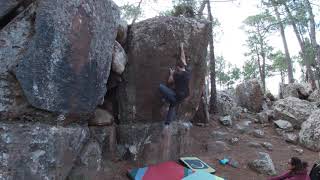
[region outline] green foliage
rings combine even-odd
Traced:
[[[236,81],[240,79],[241,71],[239,68],[229,63],[227,65],[226,62],[222,56],[218,56],[216,59],[216,79],[218,83],[220,86],[221,87],[225,86],[229,88],[230,86],[234,85]]]
[[[281,72],[286,73],[287,71],[287,66],[285,58],[285,54],[279,50],[279,51],[276,52],[271,54],[270,56],[270,60],[271,58],[273,63],[272,66],[272,70],[275,72]]]
[[[241,73],[245,81],[246,80],[253,79],[253,78],[257,78],[257,77],[259,73],[258,66],[255,60],[253,59],[249,60],[247,60],[242,68],[242,72]]]
[[[184,4],[179,4],[174,6],[173,10],[171,11],[171,15],[176,17],[183,16],[189,18],[194,18],[195,16],[195,12],[194,7],[191,6],[187,4],[182,3]]]
[[[143,12],[141,7],[135,6],[134,4],[130,4],[128,3],[120,7],[121,12],[121,16],[122,18],[127,20],[128,21],[132,20],[135,17],[139,18],[140,17],[141,17]]]

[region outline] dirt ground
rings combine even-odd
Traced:
[[[253,129],[261,129],[265,133],[263,138],[257,138],[249,133],[240,134],[234,127],[228,127],[221,125],[218,121],[212,120],[207,127],[203,127],[193,126],[191,130],[191,136],[193,144],[191,150],[183,155],[188,156],[196,156],[206,162],[217,170],[215,174],[229,180],[260,180],[267,179],[268,176],[259,174],[248,168],[248,162],[257,158],[257,152],[265,152],[269,154],[272,159],[278,174],[284,172],[287,167],[287,163],[290,158],[294,156],[299,157],[309,163],[310,168],[316,160],[320,159],[320,154],[308,150],[297,145],[290,144],[284,141],[284,140],[276,131],[273,124],[264,125],[252,123],[250,127]],[[211,135],[213,131],[227,132],[232,137],[237,137],[240,141],[233,145],[226,141],[229,148],[223,152],[219,153],[212,152],[206,148],[213,140]],[[116,162],[116,173],[112,179],[121,180],[125,180],[129,179],[126,174],[127,169],[140,166],[136,163],[124,161]],[[229,165],[224,166],[219,164],[217,159],[225,157],[225,156],[230,157],[239,162],[239,168],[234,168]],[[249,147],[247,142],[255,142],[259,143],[268,142],[274,146],[271,151],[263,147]],[[300,154],[294,150],[296,148],[303,149],[303,153]],[[299,131],[295,131],[296,135]]]

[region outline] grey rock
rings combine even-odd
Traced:
[[[27,44],[33,36],[32,23],[34,19],[33,15],[34,15],[36,7],[32,5],[22,13],[18,16],[5,27],[0,31],[0,63],[1,61],[0,70],[0,115],[9,118],[13,117],[17,117],[25,111],[28,104],[25,98],[18,82],[12,73],[14,69],[21,57],[21,54],[27,49]],[[19,1],[10,0],[8,1],[0,1],[0,9],[4,8],[6,3],[18,3]]]
[[[0,143],[0,166],[3,174],[5,174],[8,179],[65,179],[70,172],[77,158],[80,154],[81,150],[89,139],[89,131],[87,127],[83,127],[79,125],[74,125],[66,127],[56,126],[40,123],[8,123],[0,122],[0,129],[1,134]]]
[[[277,119],[281,119],[289,121],[294,127],[299,129],[302,123],[306,120],[307,120],[311,113],[317,109],[316,105],[310,102],[293,97],[287,97],[287,98],[276,101],[273,107],[274,111],[275,109],[276,117]]]
[[[102,151],[100,146],[98,142],[93,140],[90,140],[85,146],[81,153],[80,158],[81,165],[82,164],[87,168],[93,170],[99,171],[101,169],[102,157]]]
[[[53,112],[76,114],[92,113],[98,104],[101,104],[106,93],[106,87],[107,81],[110,71],[112,59],[112,51],[116,37],[118,22],[120,16],[120,12],[117,6],[110,0],[85,1],[71,0],[67,1],[61,0],[42,0],[38,2],[33,27],[34,36],[28,44],[28,47],[16,70],[16,75],[21,86],[30,104],[37,108]]]
[[[301,129],[299,133],[299,142],[304,146],[314,151],[320,151],[320,110],[315,110],[308,119],[307,121],[303,122]]]
[[[284,84],[280,85],[280,97],[282,98],[293,97],[301,99],[306,99],[312,92],[312,88],[310,84],[306,83],[292,83],[288,84]]]
[[[289,121],[281,120],[276,120],[278,121],[274,121],[275,125],[281,129],[286,130],[293,130],[293,126],[292,125]]]
[[[259,112],[262,110],[262,106],[264,101],[264,95],[263,95],[261,87],[258,81],[256,80],[249,80],[251,81],[247,81],[240,84],[236,87],[236,96],[238,103],[241,107],[247,108],[249,110],[253,112]]]
[[[114,118],[112,114],[106,110],[98,108],[98,109],[95,110],[95,114],[94,118],[91,118],[88,123],[89,123],[90,126],[108,126],[113,124],[114,120]]]
[[[232,121],[231,116],[223,116],[225,117],[221,117],[220,120],[221,124],[225,125],[226,126],[232,126]]]
[[[259,138],[263,138],[264,136],[264,131],[260,130],[261,129],[257,129],[252,132],[252,133],[254,137]]]
[[[210,134],[212,138],[216,140],[223,141],[227,140],[229,136],[229,133],[220,131],[214,131]]]
[[[263,124],[270,122],[269,121],[269,117],[267,113],[268,112],[262,111],[264,112],[261,112],[257,114],[258,118],[258,123]]]
[[[190,96],[181,103],[178,108],[176,119],[183,121],[189,121],[194,117],[202,94],[206,71],[205,70],[206,66],[205,60],[207,48],[209,25],[207,21],[183,18],[183,17],[157,17],[136,23],[132,25],[129,31],[127,45],[127,53],[129,62],[123,75],[125,83],[121,83],[119,90],[120,117],[121,123],[146,122],[159,122],[165,120],[166,112],[161,112],[162,106],[159,89],[159,84],[167,82],[168,68],[175,66],[177,58],[177,51],[179,53],[180,43],[184,42],[184,49],[190,61],[188,62],[192,71],[192,76],[190,82]]]
[[[232,157],[228,163],[231,167],[235,168],[239,168],[240,165],[239,162],[234,159],[232,159]]]
[[[249,147],[258,148],[262,148],[262,145],[260,143],[254,142],[249,142],[248,145]]]
[[[271,143],[267,142],[263,142],[262,145],[263,147],[270,151],[274,150],[273,149],[273,145]]]
[[[267,175],[275,175],[276,173],[276,172],[272,159],[271,159],[269,154],[261,152],[259,152],[258,157],[259,155],[258,159],[257,159],[253,161],[248,164],[251,169],[259,173]]]
[[[314,102],[320,102],[320,90],[318,89],[317,89],[313,92],[312,92],[308,98],[309,101]]]
[[[209,143],[207,147],[207,151],[214,154],[224,153],[229,150],[231,149],[229,147],[225,142],[221,141],[217,141]]]
[[[111,67],[113,72],[114,72],[120,75],[124,72],[126,64],[127,64],[128,60],[127,56],[124,50],[120,44],[116,41],[115,42],[112,57],[112,65]]]
[[[117,145],[116,147],[116,128],[113,126],[102,126],[104,127],[98,126],[91,126],[89,127],[90,131],[91,138],[96,140],[99,144],[102,150],[102,154],[104,158],[111,159],[115,157]]]
[[[239,142],[239,138],[235,137],[234,137],[230,139],[230,143],[233,145],[237,144]]]
[[[122,19],[119,22],[119,24],[117,34],[116,40],[122,45],[124,46],[126,44],[127,36],[128,26],[126,21]]]
[[[296,148],[293,150],[299,154],[303,154],[304,150],[300,148]]]
[[[251,121],[245,121],[241,122],[237,124],[236,123],[235,129],[239,132],[243,134],[244,133],[248,133],[250,131],[250,127]]]
[[[119,125],[117,128],[117,134],[118,144],[124,146],[128,151],[126,152],[127,156],[126,160],[127,159],[147,163],[155,163],[161,161],[165,161],[171,159],[178,159],[180,155],[188,151],[191,145],[190,134],[190,130],[191,126],[190,123],[180,122],[172,122],[168,127],[164,127],[162,123],[139,123],[123,125]]]
[[[297,144],[298,142],[298,136],[296,134],[292,133],[286,133],[284,136],[286,142],[294,144]]]
[[[232,114],[235,112],[233,108],[235,108],[237,104],[236,105],[235,96],[233,92],[229,90],[224,90],[226,91],[218,91],[217,94],[217,111],[219,115],[224,116]]]

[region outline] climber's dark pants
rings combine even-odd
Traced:
[[[167,85],[160,84],[159,89],[161,93],[162,94],[164,99],[170,104],[169,108],[165,122],[165,124],[170,124],[175,117],[176,115],[176,109],[175,111],[176,106],[179,102],[177,100],[176,93],[171,89],[166,86]]]

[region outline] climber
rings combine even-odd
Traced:
[[[169,125],[175,117],[176,112],[175,111],[176,106],[182,102],[185,98],[189,96],[189,83],[191,76],[191,71],[187,66],[183,43],[181,43],[180,46],[180,59],[177,60],[175,69],[169,68],[170,75],[168,81],[168,86],[167,86],[161,83],[159,88],[164,100],[170,104],[169,108],[165,122],[165,125]],[[169,87],[173,87],[174,88],[169,88]]]
[[[285,173],[279,176],[270,178],[267,180],[310,180],[307,169],[308,164],[300,159],[296,157],[292,157],[288,162],[288,171]]]

